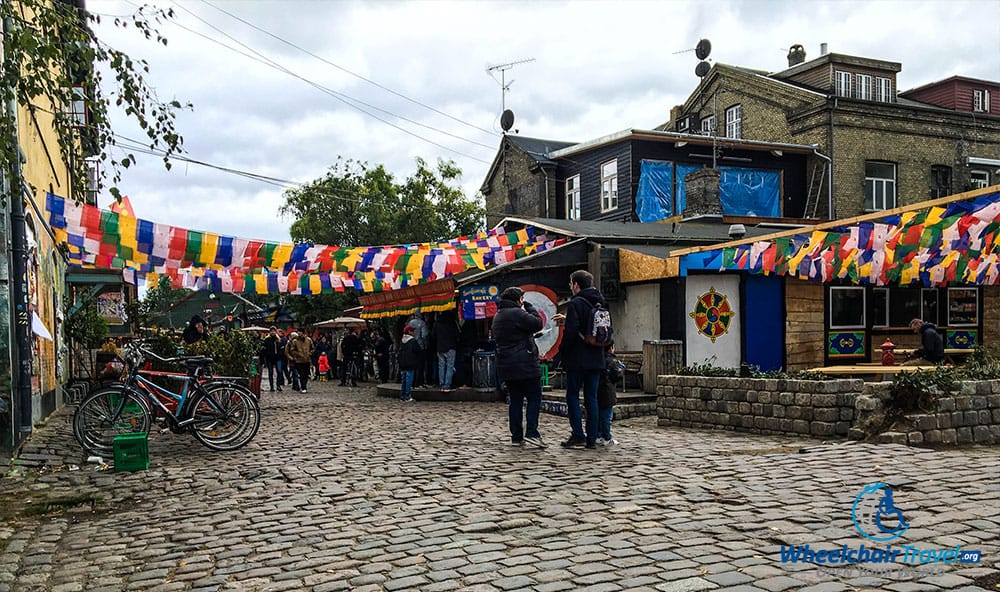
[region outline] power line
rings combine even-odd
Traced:
[[[468,139],[434,127],[414,121],[329,88],[294,72],[270,58],[269,58],[199,17],[186,8],[177,6],[229,39],[247,49],[258,57],[247,54],[207,35],[175,22],[172,24],[189,32],[237,53],[266,65],[300,80],[340,101],[346,105],[411,136],[450,152],[486,164],[490,163],[487,161],[444,145],[411,131],[368,111],[353,103],[358,103],[416,125],[489,149],[494,147],[472,140]]]
[[[498,135],[494,132],[465,121],[435,108],[394,90],[354,72],[285,39],[246,20],[223,9],[216,6],[207,0],[201,0],[207,5],[250,27],[323,62],[354,77],[364,81],[397,96],[448,118],[495,137]]]

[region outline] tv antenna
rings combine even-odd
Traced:
[[[502,80],[498,81],[501,85],[501,111],[506,111],[505,100],[505,96],[514,81],[506,82],[505,75],[506,71],[512,69],[514,66],[535,61],[535,58],[528,58],[506,63],[488,66],[487,71],[494,80],[496,80],[494,72],[500,71]]]

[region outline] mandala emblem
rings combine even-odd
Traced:
[[[699,333],[711,339],[713,343],[721,336],[728,332],[731,320],[735,313],[729,303],[726,295],[717,293],[712,286],[709,291],[698,298],[694,311],[689,316],[693,318]]]

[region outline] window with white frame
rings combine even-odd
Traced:
[[[885,77],[875,77],[875,100],[881,102],[893,102],[892,85],[892,79]]]
[[[738,104],[728,108],[725,112],[726,126],[726,137],[731,138],[738,139],[742,137],[742,109],[740,104]]]
[[[99,160],[96,158],[88,158],[86,160],[87,180],[86,195],[85,202],[96,206],[99,189]]]
[[[602,212],[612,210],[618,208],[618,190],[617,161],[615,160],[601,165],[601,185],[602,189],[601,206]]]
[[[990,112],[990,94],[988,89],[973,89],[973,110],[977,112]]]
[[[867,100],[872,100],[872,92],[873,76],[866,74],[857,74],[856,79],[857,92],[856,93],[858,99]]]
[[[87,114],[86,109],[85,96],[83,87],[76,86],[72,88],[72,99],[66,110],[66,114],[70,119],[73,125],[77,127],[84,127],[87,123]]]
[[[970,173],[970,185],[972,189],[980,189],[988,187],[990,182],[990,175],[989,171],[983,170],[972,170]]]
[[[829,325],[831,329],[865,329],[865,287],[830,287],[830,310]]]
[[[579,220],[581,216],[581,209],[580,176],[577,175],[566,179],[566,219],[573,220]]]
[[[840,97],[853,97],[852,93],[851,84],[853,76],[851,72],[839,71],[835,71],[835,94]]]
[[[864,208],[868,211],[878,211],[893,208],[896,204],[896,165],[892,163],[873,161],[865,161],[865,197]]]
[[[708,135],[713,135],[716,130],[716,119],[715,114],[704,117],[701,121],[701,133]]]

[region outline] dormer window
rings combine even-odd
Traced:
[[[857,74],[856,78],[857,94],[858,99],[871,101],[872,97],[872,92],[873,76],[866,74]]]
[[[983,112],[988,113],[990,110],[990,94],[988,89],[973,89],[973,110],[976,112]]]
[[[875,77],[875,100],[881,102],[893,102],[892,80],[890,78],[882,77]]]

